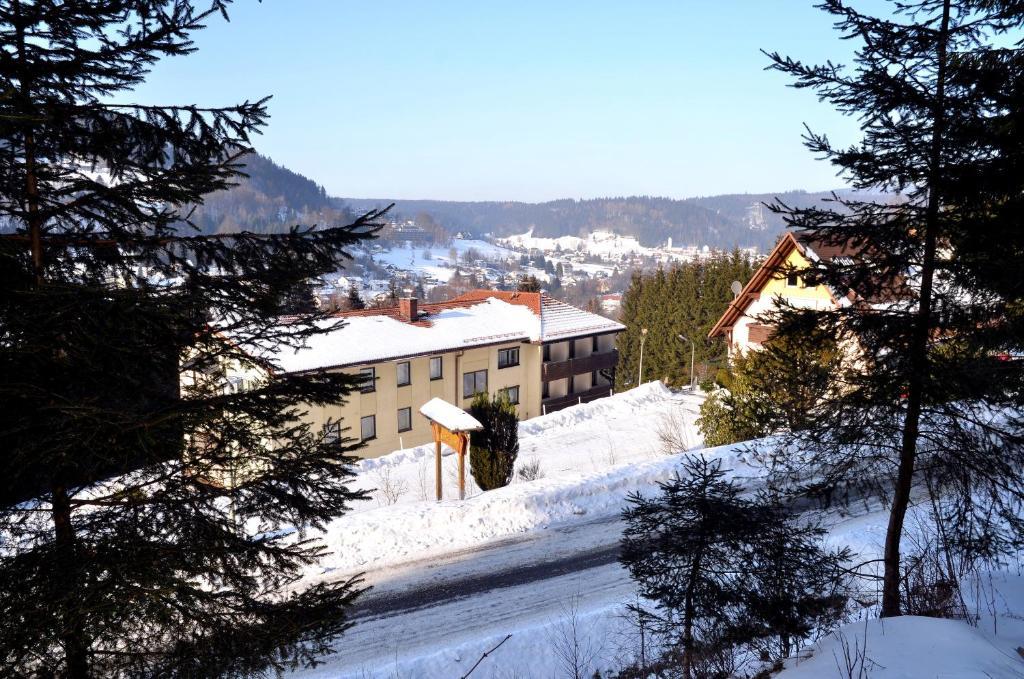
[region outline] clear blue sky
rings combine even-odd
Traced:
[[[136,97],[147,102],[225,104],[272,95],[270,123],[255,145],[262,153],[324,185],[330,194],[347,197],[533,201],[638,194],[684,197],[722,193],[830,189],[841,185],[830,165],[814,159],[799,142],[804,121],[842,141],[854,140],[857,127],[806,92],[789,88],[783,75],[766,71],[762,47],[813,61],[848,59],[850,44],[839,40],[828,17],[803,0],[680,0],[660,2],[490,2],[417,2],[314,0],[242,1],[232,7],[230,24],[218,19],[195,37],[198,53],[159,63]]]

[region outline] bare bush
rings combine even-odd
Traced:
[[[839,675],[845,679],[868,679],[871,670],[882,667],[868,656],[867,629],[868,620],[866,617],[863,638],[858,635],[854,637],[851,644],[851,639],[841,632],[835,632],[839,645],[838,651],[833,649],[833,654]]]
[[[617,462],[617,457],[614,442],[609,432],[605,437],[606,445],[606,463],[608,467],[614,466]]]
[[[537,458],[532,458],[527,462],[523,463],[518,470],[517,475],[520,480],[526,482],[533,481],[544,477],[545,475],[540,466],[540,460]]]
[[[418,465],[418,484],[420,500],[425,501],[429,500],[431,496],[430,469],[432,461],[428,458],[423,458]]]
[[[656,427],[656,431],[661,447],[661,452],[665,455],[674,455],[688,450],[690,446],[689,426],[683,414],[682,408],[675,408],[670,411],[662,414]]]
[[[375,471],[374,477],[376,482],[376,487],[378,504],[383,505],[392,505],[397,503],[401,496],[407,492],[408,486],[406,482],[402,480],[392,479],[392,473],[391,466],[384,464]]]
[[[553,646],[555,655],[559,663],[562,675],[574,679],[586,679],[594,673],[594,664],[601,646],[591,636],[589,629],[585,629],[579,615],[580,594],[574,594],[561,608],[563,620],[555,625]]]
[[[932,531],[927,525],[919,524],[919,530],[908,532],[905,539],[908,544],[901,568],[901,586],[904,602],[904,612],[911,615],[941,618],[966,619],[970,617],[960,587],[961,579],[966,573],[957,568],[952,544],[946,539],[940,523]],[[941,522],[941,517],[933,501],[934,521]]]

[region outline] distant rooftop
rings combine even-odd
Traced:
[[[344,322],[338,329],[309,339],[307,347],[297,350],[285,349],[276,357],[285,372],[299,372],[327,368],[350,366],[514,341],[538,343],[624,330],[622,324],[572,306],[543,294],[482,290],[474,290],[448,302],[418,305],[414,319],[409,317],[408,306],[337,313]]]

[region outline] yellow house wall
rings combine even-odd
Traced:
[[[761,296],[773,298],[777,295],[792,301],[816,301],[832,303],[832,297],[827,287],[823,285],[819,285],[811,287],[803,285],[802,280],[800,286],[796,287],[788,286],[786,278],[781,271],[777,271],[768,282],[761,291]],[[809,268],[810,264],[807,259],[796,250],[792,250],[785,263],[785,267],[800,270]]]
[[[434,396],[467,409],[472,401],[462,393],[463,373],[487,369],[488,392],[493,396],[502,388],[518,385],[520,389],[518,412],[521,420],[541,415],[541,372],[542,350],[540,344],[510,343],[485,347],[470,348],[457,352],[419,356],[401,361],[388,361],[345,368],[344,372],[358,376],[360,368],[372,367],[376,369],[375,391],[366,393],[353,392],[344,405],[308,407],[306,416],[317,432],[330,420],[341,420],[344,436],[356,439],[360,437],[360,421],[363,416],[376,415],[376,437],[354,453],[361,457],[376,457],[400,449],[431,442],[433,438],[428,421],[418,412],[420,407]],[[518,347],[520,351],[520,365],[498,369],[498,349]],[[397,386],[397,364],[405,360],[410,363],[411,384],[402,387]],[[398,410],[405,407],[411,408],[412,430],[398,433]],[[429,358],[442,355],[442,379],[429,380]]]
[[[760,297],[752,302],[733,326],[729,351],[744,353],[750,348],[759,346],[749,342],[749,325],[758,323],[757,316],[776,307],[777,299],[781,297],[794,306],[809,308],[830,308],[836,305],[829,290],[825,285],[805,286],[801,280],[799,285],[794,287],[787,285],[787,278],[782,271],[789,268],[800,270],[808,268],[810,264],[807,259],[794,249],[786,259],[785,266],[776,271],[760,291]]]

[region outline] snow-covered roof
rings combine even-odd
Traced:
[[[456,298],[454,302],[488,299],[500,299],[509,303],[529,308],[533,313],[541,319],[541,341],[555,341],[604,333],[619,332],[625,329],[624,325],[599,315],[583,310],[551,297],[545,293],[475,290]]]
[[[608,332],[618,332],[624,330],[625,326],[602,316],[586,311],[552,298],[546,295],[542,295],[541,302],[541,340],[546,341],[551,341]]]
[[[538,319],[529,309],[494,299],[489,299],[476,304],[444,308],[413,324],[389,314],[372,314],[345,316],[343,325],[328,333],[311,337],[304,348],[296,350],[287,347],[276,357],[285,372],[298,372],[323,368],[363,364],[417,355],[442,352],[503,342],[524,341],[537,341],[541,335]]]
[[[422,415],[452,432],[481,430],[484,426],[470,414],[454,405],[440,398],[435,397],[420,407],[419,411]]]
[[[333,331],[309,338],[306,347],[297,350],[285,348],[276,357],[284,372],[299,372],[317,369],[359,365],[420,355],[441,353],[476,346],[484,346],[506,342],[534,342],[553,341],[624,330],[624,325],[540,294],[477,290],[445,303],[422,305],[416,319],[402,318],[398,309],[368,310],[341,314],[342,325]],[[338,324],[336,320],[324,323]]]

